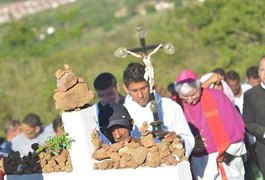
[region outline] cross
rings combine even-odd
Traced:
[[[154,54],[161,48],[168,54],[173,54],[175,51],[173,44],[169,42],[162,44],[164,43],[150,45],[146,46],[145,37],[147,34],[147,33],[144,28],[143,25],[138,25],[137,30],[138,28],[138,30],[135,36],[139,38],[141,47],[133,48],[129,49],[125,48],[119,48],[119,49],[115,51],[114,55],[118,57],[124,58],[128,55],[127,54],[133,55],[135,57],[142,59],[145,65],[146,69],[145,68],[146,72],[144,77],[148,82],[149,80],[150,89],[150,93],[154,92],[153,91],[154,81],[154,71],[151,60],[151,56]],[[148,53],[149,50],[153,50],[152,52]],[[136,54],[140,52],[142,53],[140,54]]]
[[[154,127],[152,132],[156,139],[162,139],[167,132],[161,129],[162,122],[160,121],[159,120],[157,110],[157,103],[156,103],[153,89],[154,85],[154,69],[152,64],[151,57],[154,54],[161,48],[163,48],[167,53],[172,54],[174,53],[174,48],[172,44],[171,43],[161,44],[163,43],[157,44],[155,44],[146,46],[145,38],[146,34],[147,34],[142,25],[139,25],[137,28],[138,30],[135,36],[139,38],[141,47],[126,49],[128,48],[119,48],[114,54],[115,56],[125,58],[127,54],[129,54],[137,58],[142,59],[144,64],[145,64],[145,70],[144,79],[149,83],[151,99],[151,111],[153,112],[154,120],[155,121],[150,124]],[[153,50],[149,53],[147,52],[151,50]],[[137,53],[141,52],[141,54]]]

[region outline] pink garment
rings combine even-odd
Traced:
[[[184,70],[180,72],[180,73],[176,78],[176,83],[181,83],[185,81],[186,82],[191,81],[189,82],[196,81],[198,79],[197,75],[195,73],[188,69],[184,69]]]
[[[231,89],[227,83],[223,80],[221,80],[222,85],[223,87],[223,91],[231,101],[234,105],[234,95]],[[205,81],[213,75],[213,72],[209,72],[211,73],[207,73],[203,75],[200,79],[201,83],[205,82]],[[211,84],[209,88],[213,88],[214,84]]]
[[[235,107],[227,97],[225,94],[218,90],[214,89],[202,89],[202,96],[204,95],[203,91],[209,91],[212,95],[216,104],[217,110],[223,123],[226,130],[227,134],[230,139],[231,143],[234,143],[242,141],[244,139],[245,125],[241,116]],[[192,132],[194,136],[201,134],[203,138],[205,138],[207,146],[205,150],[198,154],[192,154],[195,156],[200,156],[209,154],[217,151],[211,132],[204,115],[201,102],[202,99],[200,97],[200,101],[196,104],[192,106],[187,104],[183,101],[183,107],[185,116],[189,123]]]

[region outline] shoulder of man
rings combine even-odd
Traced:
[[[244,92],[244,96],[257,96],[257,93],[260,92],[261,88],[261,87],[262,86],[258,85],[254,87],[249,89],[248,90]]]
[[[12,144],[15,143],[23,141],[25,138],[25,136],[23,132],[22,132],[17,135],[11,140]]]
[[[119,99],[118,103],[120,104],[124,104],[125,100],[125,96],[124,96],[120,94],[119,95]]]
[[[241,88],[243,92],[243,93],[252,88],[253,87],[249,84],[246,83],[242,84],[241,83]]]

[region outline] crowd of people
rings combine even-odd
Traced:
[[[265,174],[263,169],[264,145],[265,131],[261,116],[265,114],[262,106],[264,103],[265,67],[265,57],[261,57],[257,66],[251,66],[246,71],[246,79],[242,82],[239,75],[235,70],[230,70],[226,72],[221,68],[217,68],[199,78],[191,69],[185,69],[178,74],[176,80],[168,85],[167,89],[171,94],[170,98],[163,97],[154,90],[154,95],[157,105],[158,119],[163,122],[163,127],[167,132],[163,139],[171,138],[179,135],[184,139],[186,150],[186,154],[189,158],[191,166],[191,171],[194,179],[261,179]],[[124,90],[127,94],[124,101],[118,105],[118,101],[110,101],[98,112],[100,117],[98,121],[100,132],[104,135],[113,143],[124,143],[124,141],[131,141],[139,138],[139,130],[144,120],[151,124],[154,119],[154,115],[150,109],[152,99],[148,82],[144,77],[144,66],[139,63],[132,63],[127,66],[123,73]],[[256,174],[252,170],[253,163],[258,166],[260,174]],[[247,94],[255,90],[252,95],[247,99]],[[244,102],[248,100],[248,105]],[[105,115],[108,110],[108,116]],[[249,107],[247,111],[245,107]]]
[[[122,95],[115,76],[109,72],[100,73],[94,80],[94,88],[99,101],[92,106],[94,112],[94,119],[98,125],[99,134],[103,142],[108,144],[135,141],[140,142],[140,129],[144,122],[150,124],[149,128],[152,132],[152,123],[156,120],[161,121],[161,127],[164,133],[162,138],[169,141],[180,136],[186,149],[186,155],[190,162],[193,179],[244,179],[251,180],[257,178],[251,169],[253,162],[260,169],[260,176],[265,177],[265,98],[265,56],[261,56],[256,66],[251,66],[246,71],[246,80],[242,82],[238,73],[233,70],[226,71],[221,68],[216,68],[200,77],[190,69],[183,69],[166,89],[171,93],[171,97],[165,97],[150,86],[148,79],[145,79],[145,66],[140,63],[129,63],[123,73],[123,86],[126,96]],[[1,154],[5,156],[13,151],[19,151],[22,157],[32,150],[31,145],[35,143],[44,144],[48,137],[59,135],[63,133],[61,117],[57,117],[49,126],[44,126],[38,114],[30,113],[21,122],[17,120],[10,120],[6,122],[5,129],[6,136],[2,141],[0,149]],[[153,110],[153,101],[155,101],[157,110]]]

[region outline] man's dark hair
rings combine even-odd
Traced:
[[[104,90],[108,88],[114,86],[112,87],[116,86],[117,82],[117,81],[114,75],[110,73],[106,72],[104,72],[100,74],[95,78],[94,83],[94,89],[97,90]]]
[[[175,89],[174,84],[175,83],[169,83],[167,87],[167,89],[171,94],[172,95],[178,94],[177,93]]]
[[[236,71],[232,70],[231,70],[227,72],[224,77],[225,81],[229,80],[233,80],[234,81],[235,80],[240,81],[240,77],[238,73]]]
[[[225,70],[222,68],[215,68],[212,72],[216,73],[222,76],[223,78],[225,75]]]
[[[43,125],[42,124],[42,123],[39,116],[37,114],[31,113],[27,115],[26,115],[23,121],[23,123],[28,125],[33,128],[39,126]]]
[[[145,70],[145,66],[137,62],[135,63],[130,63],[124,71],[123,74],[123,80],[124,84],[128,87],[130,83],[134,82],[138,82],[147,81],[144,78]]]
[[[257,78],[259,78],[258,71],[258,67],[256,66],[251,66],[247,69],[246,74],[247,78],[259,79]]]

